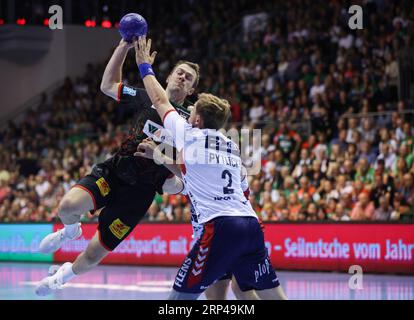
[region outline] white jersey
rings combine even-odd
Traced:
[[[187,194],[194,211],[197,223],[203,224],[219,216],[226,216],[257,217],[250,203],[244,195],[242,185],[242,166],[239,149],[237,145],[218,131],[214,130],[194,128],[189,124],[174,111],[169,111],[164,118],[164,126],[172,135],[182,163],[182,174]]]
[[[203,230],[203,225],[198,222],[197,216],[195,211],[192,205],[190,203],[191,221],[193,232],[193,233],[192,237],[193,241],[197,241],[201,237]],[[242,174],[242,178],[241,182],[242,186],[242,189],[247,200],[250,192],[248,183],[247,174]],[[184,189],[182,192],[183,195],[188,196],[187,192],[184,187]]]

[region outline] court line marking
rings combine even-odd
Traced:
[[[90,289],[113,290],[129,291],[148,292],[167,292],[171,291],[172,285],[171,281],[169,286],[162,286],[156,287],[152,286],[132,285],[127,285],[105,284],[81,283],[67,283],[61,288],[69,288]],[[34,282],[29,281],[25,282],[18,282],[22,285],[37,286],[39,282]]]

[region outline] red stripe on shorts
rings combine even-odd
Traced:
[[[211,251],[211,247],[214,234],[214,223],[210,222],[205,224],[204,228],[204,232],[199,244],[197,255],[194,262],[193,266],[187,281],[187,288],[190,288],[197,284],[201,281],[208,259],[208,257]]]

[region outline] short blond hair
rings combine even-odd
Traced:
[[[202,93],[198,95],[198,99],[195,105],[195,111],[202,119],[204,124],[203,128],[214,129],[218,130],[223,127],[226,123],[229,118],[231,113],[230,109],[230,105],[228,101],[207,93]]]

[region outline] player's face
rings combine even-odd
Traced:
[[[180,91],[187,96],[191,95],[194,91],[193,85],[194,85],[197,76],[196,71],[189,66],[185,64],[181,64],[176,67],[167,79],[167,89],[174,91]]]

